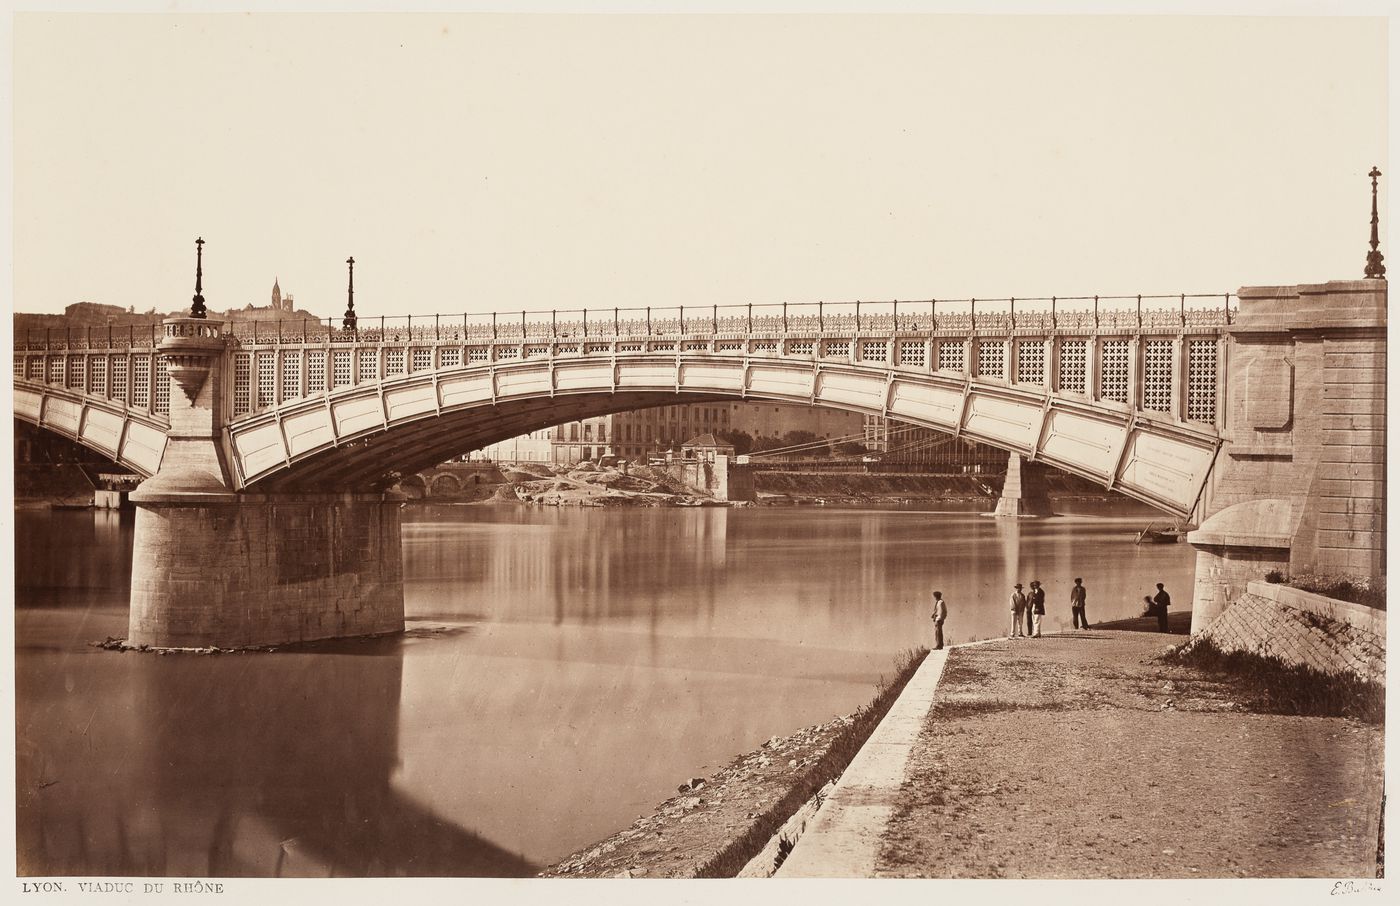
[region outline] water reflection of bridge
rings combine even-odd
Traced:
[[[90,688],[57,689],[34,655],[18,662],[17,849],[20,874],[204,877],[277,876],[530,876],[539,867],[435,813],[396,789],[403,658],[400,639],[322,644],[311,654],[157,658],[97,654],[68,677]]]

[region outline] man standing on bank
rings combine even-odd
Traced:
[[[1076,577],[1070,593],[1070,600],[1072,612],[1072,623],[1074,629],[1089,629],[1086,613],[1086,591],[1081,578]]]
[[[1023,617],[1027,604],[1026,596],[1022,592],[1022,584],[1016,583],[1010,600],[1012,613],[1012,629],[1008,638],[1023,637],[1022,625]]]
[[[933,610],[931,617],[934,622],[934,643],[933,650],[940,650],[944,648],[943,625],[947,615],[947,607],[941,592],[936,590],[933,594]]]
[[[1165,591],[1162,583],[1156,583],[1157,592],[1152,600],[1156,608],[1159,630],[1164,633],[1168,632],[1168,608],[1170,604],[1170,595]]]
[[[1045,609],[1045,592],[1038,580],[1032,580],[1031,585],[1029,616],[1031,617],[1031,637],[1037,638],[1041,637],[1040,628]]]

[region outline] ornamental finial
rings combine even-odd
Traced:
[[[347,259],[349,275],[349,280],[347,292],[347,309],[344,314],[343,327],[347,330],[357,330],[357,317],[354,310],[353,287],[353,272],[354,260],[353,256]]]
[[[202,295],[202,248],[204,241],[201,237],[196,239],[197,253],[197,261],[195,293],[193,297],[190,318],[203,319],[207,317],[204,297]]]
[[[1383,279],[1385,275],[1385,267],[1383,263],[1383,256],[1378,249],[1379,242],[1378,235],[1378,179],[1382,174],[1376,166],[1368,174],[1372,182],[1372,203],[1370,245],[1371,249],[1367,256],[1367,263],[1364,277],[1372,279]]]

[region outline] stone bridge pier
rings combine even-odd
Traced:
[[[136,515],[128,644],[167,648],[259,646],[402,631],[403,603],[399,501],[386,494],[249,494],[233,492],[220,433],[225,422],[223,377],[229,342],[214,322],[182,317],[166,320],[158,351],[171,377],[169,442],[158,472],[132,492]]]
[[[1192,624],[1193,633],[1203,630],[1255,581],[1274,570],[1284,574],[1333,573],[1375,577],[1385,574],[1385,370],[1387,282],[1382,278],[1311,285],[1243,288],[1236,322],[1230,327],[1225,420],[1213,480],[1206,489],[1205,512],[1210,514],[1187,539],[1198,550]]]

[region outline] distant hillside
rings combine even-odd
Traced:
[[[150,311],[139,313],[116,306],[90,302],[80,302],[67,306],[63,314],[14,313],[13,324],[16,338],[23,338],[30,331],[100,328],[105,331],[109,325],[114,328],[147,327],[169,317],[180,317],[188,314],[188,307],[169,312]],[[212,320],[237,321],[318,320],[316,314],[302,310],[290,312],[274,310],[269,307],[247,307],[219,312],[211,309],[208,316]]]

